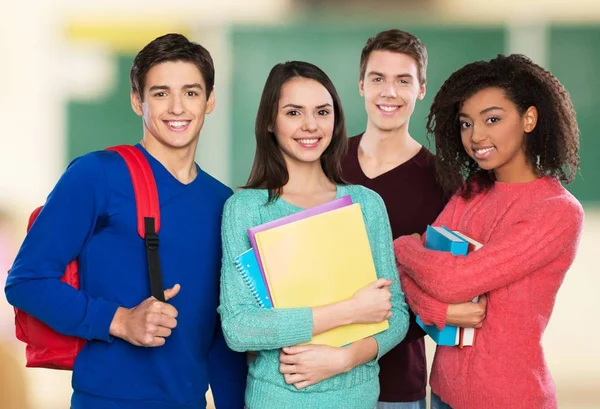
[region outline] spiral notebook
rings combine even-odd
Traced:
[[[257,259],[253,248],[250,249],[236,257],[234,261],[237,269],[260,307],[269,308],[273,306],[266,286],[259,268]]]

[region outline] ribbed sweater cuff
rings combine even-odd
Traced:
[[[439,329],[443,329],[446,324],[448,304],[440,302],[432,298],[429,298],[428,302],[421,305],[420,309],[421,313],[420,317],[423,322],[428,325],[434,324]]]
[[[313,322],[312,308],[299,308],[297,309],[290,309],[286,311],[286,321],[294,324],[285,326],[285,328],[280,327],[277,334],[278,344],[283,345],[291,346],[312,340]]]

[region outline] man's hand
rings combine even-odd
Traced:
[[[153,347],[161,346],[165,344],[165,338],[171,335],[172,329],[176,328],[178,311],[172,305],[158,301],[155,297],[149,297],[137,306],[130,309],[122,307],[119,307],[111,323],[109,331],[111,335],[122,339],[136,346]],[[177,295],[180,290],[181,286],[177,284],[171,288],[164,291],[165,297],[167,301]]]
[[[467,302],[459,304],[452,304],[448,306],[446,322],[451,325],[467,328],[481,328],[486,315],[487,301],[487,295],[481,295],[477,303],[471,302]]]
[[[287,384],[292,384],[298,389],[302,389],[326,379],[349,370],[351,366],[347,352],[347,348],[337,348],[324,345],[304,345],[283,348],[280,353],[280,372],[282,373]]]

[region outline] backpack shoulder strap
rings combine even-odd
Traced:
[[[137,232],[145,241],[151,290],[152,296],[161,301],[165,301],[163,289],[162,274],[158,249],[159,245],[158,232],[160,228],[160,208],[156,184],[152,170],[144,154],[134,146],[128,145],[120,145],[107,148],[107,150],[117,152],[125,161],[131,176],[135,196],[137,217]]]

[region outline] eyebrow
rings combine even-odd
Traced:
[[[491,111],[496,110],[500,110],[505,111],[505,109],[501,107],[497,106],[492,106],[487,108],[486,108],[481,111],[480,110],[480,115],[482,115]],[[465,113],[459,112],[458,116],[461,117],[469,117],[470,119],[470,116]]]
[[[295,104],[287,104],[281,108],[291,108],[300,109],[305,108],[304,106]],[[332,105],[328,103],[326,103],[315,107],[318,109],[320,109],[328,107],[332,107]]]
[[[375,71],[369,71],[371,72],[367,73],[367,76],[379,76],[384,77],[386,76],[382,73]],[[394,77],[398,78],[413,78],[413,75],[409,73],[402,73],[404,74],[399,74]]]
[[[202,90],[203,89],[200,83],[194,83],[192,84],[186,84],[182,86],[182,89],[198,89]],[[149,88],[149,92],[160,90],[169,90],[170,88],[169,86],[165,85],[154,85]]]

